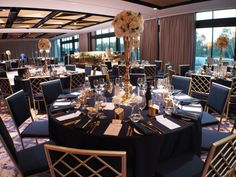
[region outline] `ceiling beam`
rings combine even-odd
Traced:
[[[53,11],[44,18],[34,25],[32,28],[37,28],[41,25],[42,25],[47,21],[55,16],[61,12],[59,11]],[[18,38],[22,38],[26,37],[28,33],[25,33],[23,34]]]
[[[82,22],[82,20],[91,16],[93,15],[90,14],[85,14],[87,15],[77,18],[79,19],[73,20],[72,21],[65,24],[60,27],[61,28],[66,27],[64,26],[70,25],[76,22],[81,20]]]
[[[16,8],[12,8],[11,7],[10,12],[8,16],[7,22],[6,23],[5,28],[11,28],[14,22],[17,17],[18,13],[19,13],[20,9]],[[2,39],[6,39],[8,35],[8,33],[4,33],[2,36]]]

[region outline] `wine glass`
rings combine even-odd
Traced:
[[[95,89],[96,93],[97,92],[99,84],[98,79],[94,79],[93,81],[93,85]]]
[[[107,118],[103,112],[103,110],[106,106],[106,101],[107,103],[106,97],[105,97],[101,95],[97,98],[98,110],[102,112],[98,113],[99,118],[102,119]]]
[[[100,78],[99,80],[100,90],[102,91],[104,88],[105,83],[104,78]]]
[[[80,99],[79,97],[80,100],[80,104],[81,102],[82,108],[80,109],[85,110],[86,109],[87,99],[85,92],[84,91],[80,93]]]
[[[140,92],[138,105],[139,111],[140,119],[144,119],[141,113],[141,111],[143,111],[146,107],[146,100],[145,93],[144,92]]]

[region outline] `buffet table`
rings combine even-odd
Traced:
[[[81,110],[82,113],[73,119],[61,120],[61,115],[74,113],[79,110],[72,107],[65,112],[63,111],[56,115],[52,114],[58,107],[51,105],[49,112],[49,130],[51,139],[55,140],[56,144],[64,146],[85,149],[108,150],[112,150],[127,151],[127,161],[128,169],[132,169],[133,176],[138,177],[148,176],[149,177],[155,176],[155,172],[161,162],[186,152],[191,152],[200,155],[201,136],[200,121],[188,121],[181,119],[177,119],[170,116],[163,116],[168,120],[178,125],[180,127],[173,129],[168,128],[156,120],[163,118],[157,118],[149,117],[147,111],[141,111],[145,120],[139,121],[147,126],[147,122],[154,126],[158,131],[153,132],[153,134],[140,134],[137,130],[137,123],[131,122],[128,118],[130,111],[130,107],[124,107],[125,111],[124,119],[121,122],[121,128],[117,136],[108,135],[103,133],[106,132],[107,128],[114,119],[114,110],[108,110],[104,109],[103,112],[107,117],[107,119],[98,119],[91,121],[86,114],[88,110]],[[88,99],[88,106],[93,106],[94,102],[94,98]],[[130,126],[134,131],[129,132]],[[112,99],[107,98],[109,102]],[[71,120],[74,123],[70,124]],[[96,124],[93,124],[95,120]],[[88,126],[90,122],[92,124]]]

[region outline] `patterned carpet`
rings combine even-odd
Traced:
[[[10,159],[0,141],[0,177],[12,177],[17,176],[17,172],[14,165]],[[19,137],[12,121],[11,117],[7,114],[1,114],[0,112],[0,115],[4,122],[10,134],[13,139],[17,151],[22,149]],[[232,128],[232,122],[230,121],[225,121],[224,119],[221,129],[221,131],[229,132]],[[33,139],[24,139],[24,144],[26,147],[27,148],[35,145],[35,140]],[[46,115],[38,115],[34,117],[36,118],[34,119],[41,120],[42,120],[46,118]],[[207,155],[206,153],[203,153],[202,156],[203,159],[205,159]],[[213,129],[217,130],[217,126],[213,126],[208,129]],[[27,127],[27,122],[21,127],[23,130],[26,125]],[[41,143],[46,140],[40,140],[39,143]]]

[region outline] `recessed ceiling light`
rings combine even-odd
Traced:
[[[78,23],[76,22],[72,23],[75,25]]]
[[[153,10],[157,10],[157,8],[153,8]]]

